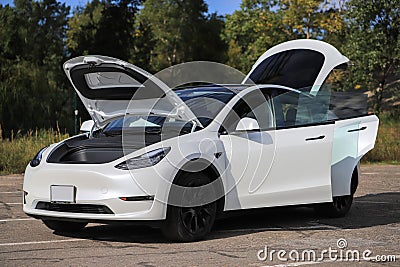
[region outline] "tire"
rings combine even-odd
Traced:
[[[42,220],[43,222],[48,228],[57,232],[64,232],[66,233],[71,232],[69,233],[77,232],[81,231],[87,224],[88,223],[80,222],[61,221],[57,220]]]
[[[187,205],[183,207],[168,205],[167,210],[167,217],[163,224],[161,229],[164,236],[170,241],[185,242],[190,242],[203,239],[212,229],[217,213],[217,201],[215,201],[204,205],[192,207]],[[175,184],[184,187],[199,187],[210,183],[210,179],[203,173],[183,173]],[[189,198],[195,199],[195,196],[189,196]],[[215,191],[212,187],[213,195]],[[172,189],[170,194],[174,194]]]
[[[328,203],[318,204],[314,207],[315,212],[321,217],[336,218],[344,217],[349,211],[351,207],[353,200],[353,195],[348,195],[346,196],[341,196],[333,197],[333,202]]]

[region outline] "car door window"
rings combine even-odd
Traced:
[[[273,113],[272,109],[270,105],[269,97],[263,94],[259,89],[255,91],[251,92],[238,101],[228,115],[224,121],[220,131],[227,133],[232,133],[236,131],[236,128],[239,122],[243,118],[250,118],[256,120],[258,124],[260,129],[257,131],[262,131],[270,129],[274,127]]]
[[[330,93],[325,91],[320,91],[316,96],[296,91],[286,91],[286,93],[280,92],[275,94],[272,98],[272,106],[274,107],[275,119],[277,129],[323,123],[329,120],[329,113]]]

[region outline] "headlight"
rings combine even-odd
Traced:
[[[44,152],[48,147],[47,145],[46,147],[42,148],[34,157],[30,162],[30,166],[33,167],[35,167],[39,165],[42,159],[42,155]]]
[[[127,160],[115,166],[115,168],[126,170],[138,169],[143,168],[150,167],[155,165],[163,159],[168,153],[171,149],[172,148],[168,147],[166,148],[162,148],[154,150],[139,156]]]

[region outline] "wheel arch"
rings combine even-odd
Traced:
[[[354,169],[351,177],[350,190],[351,195],[354,195],[358,187],[359,182],[360,166],[360,162],[357,162],[357,163]]]
[[[358,184],[358,176],[360,172],[359,169],[359,158],[354,158],[348,157],[336,164],[331,166],[331,177],[332,195],[333,197],[354,194],[357,188]]]
[[[217,201],[217,217],[222,214],[225,204],[225,194],[224,185],[219,171],[215,165],[207,160],[202,158],[194,158],[186,163],[179,169],[174,178],[172,184],[176,184],[184,173],[192,173],[186,170],[200,170],[198,171],[193,171],[192,174],[201,172],[206,174],[210,179],[212,183],[217,180],[220,182],[217,183],[219,192],[223,195]],[[168,193],[168,199],[170,198],[171,188]]]

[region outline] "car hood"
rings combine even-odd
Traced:
[[[112,119],[130,114],[134,114],[172,116],[180,120],[189,121],[193,121],[201,126],[201,124],[193,113],[189,108],[175,92],[159,79],[138,67],[118,59],[104,56],[82,56],[66,61],[63,66],[65,73],[76,91],[77,94],[93,119],[97,127],[103,127]]]

